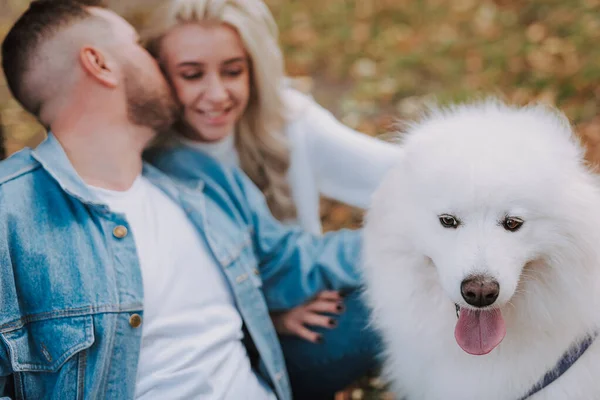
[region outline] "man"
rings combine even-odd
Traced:
[[[358,232],[345,231],[317,238],[280,226],[270,215],[259,191],[240,173],[225,170],[210,158],[180,155],[202,165],[202,180],[176,170],[172,179],[142,161],[142,152],[155,133],[170,125],[177,111],[167,85],[154,59],[139,45],[136,31],[119,16],[89,1],[35,0],[9,33],[2,46],[3,67],[12,95],[52,133],[36,150],[25,149],[0,164],[0,377],[0,397],[35,399],[51,398],[170,399],[178,398],[291,399],[284,359],[267,310],[291,308],[324,288],[339,290],[355,287],[360,283],[355,266],[360,245]],[[242,342],[246,331],[259,356],[252,360]]]

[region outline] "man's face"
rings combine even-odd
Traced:
[[[122,81],[127,103],[130,121],[136,125],[147,126],[159,131],[167,129],[174,122],[179,110],[170,88],[156,61],[139,43],[139,36],[133,27],[122,18],[110,10],[95,8],[90,8],[91,12],[109,21],[113,30],[113,38],[109,45],[118,59],[122,72]]]

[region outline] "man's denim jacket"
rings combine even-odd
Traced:
[[[133,399],[144,314],[142,277],[132,234],[123,215],[112,212],[97,200],[74,170],[57,139],[52,134],[35,150],[25,149],[0,164],[0,398],[31,399]],[[359,285],[358,265],[360,244],[359,232],[343,231],[318,238],[278,223],[270,214],[261,194],[242,173],[225,169],[213,160],[194,151],[181,148],[167,151],[153,159],[159,169],[145,164],[143,174],[180,205],[206,241],[208,247],[230,283],[246,327],[259,353],[258,370],[271,385],[279,399],[291,399],[290,388],[281,349],[267,309],[285,309],[298,305],[320,290],[352,288]]]

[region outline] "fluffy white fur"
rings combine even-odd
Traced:
[[[556,111],[542,106],[518,108],[492,101],[432,111],[422,122],[412,125],[402,137],[403,156],[375,193],[365,224],[366,297],[373,310],[374,323],[384,336],[388,359],[386,372],[400,398],[412,400],[497,399],[515,400],[526,394],[559,359],[572,344],[600,326],[600,184],[583,160],[584,152],[565,117]],[[461,280],[474,272],[494,276],[500,284],[500,294],[493,306],[501,309],[506,323],[506,337],[491,353],[481,356],[468,355],[458,346],[454,336],[456,322],[455,303],[467,307],[460,293]],[[565,375],[530,399],[600,399],[600,342],[600,337]],[[525,221],[520,230],[511,233],[499,223],[506,216],[518,216]],[[458,216],[463,223],[456,229],[443,228],[437,216],[447,213]]]

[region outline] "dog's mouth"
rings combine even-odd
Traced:
[[[506,329],[504,320],[501,312],[498,308],[484,309],[461,308],[458,304],[455,304],[458,321],[455,328],[455,338],[459,346],[466,352],[473,355],[484,355],[489,353],[500,344],[506,333]]]

